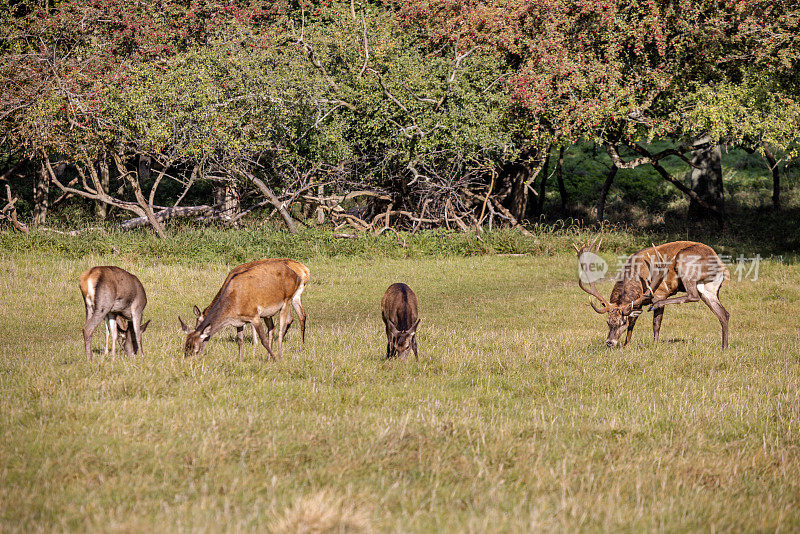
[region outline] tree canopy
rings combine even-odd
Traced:
[[[618,168],[655,164],[669,155],[682,157],[701,140],[707,145],[725,143],[797,155],[800,116],[800,6],[790,1],[646,0],[518,0],[506,1],[442,0],[324,1],[320,2],[171,0],[166,2],[88,0],[18,1],[0,1],[0,141],[9,166],[19,160],[65,162],[78,178],[70,187],[51,172],[51,178],[63,191],[103,202],[115,199],[156,225],[158,211],[199,196],[192,187],[205,181],[232,183],[239,192],[253,191],[253,205],[265,198],[277,209],[304,198],[326,205],[323,196],[364,189],[375,192],[373,206],[357,220],[396,210],[415,224],[476,224],[487,207],[512,222],[524,215],[528,189],[545,163],[550,147],[588,140],[604,145]],[[671,140],[673,149],[649,154],[642,141]],[[142,176],[137,160],[154,161],[155,176]],[[163,179],[175,185],[158,191]],[[102,167],[113,161],[107,177]],[[508,174],[519,164],[524,172]]]

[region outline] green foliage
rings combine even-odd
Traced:
[[[129,163],[141,153],[170,168],[160,194],[175,199],[195,168],[202,175],[187,199],[210,203],[203,177],[215,173],[238,181],[241,168],[266,180],[279,196],[313,182],[337,189],[371,188],[393,193],[392,202],[419,207],[432,198],[431,217],[440,218],[447,200],[463,204],[462,189],[484,190],[491,172],[540,147],[584,142],[682,142],[707,134],[712,140],[752,148],[766,146],[784,156],[781,165],[796,158],[800,128],[800,12],[795,4],[762,0],[721,3],[711,0],[654,3],[649,0],[510,2],[415,0],[355,4],[341,0],[310,4],[265,1],[169,1],[156,4],[130,1],[78,0],[39,3],[0,1],[0,80],[0,145],[15,156],[96,163],[110,153],[123,153]],[[674,197],[653,171],[620,172],[612,196],[649,211],[666,209]],[[586,204],[594,204],[607,157],[601,153],[597,164],[584,160],[567,180],[568,192]],[[681,175],[686,166],[667,164]]]
[[[763,140],[785,149],[796,142],[799,120],[796,110],[800,97],[797,74],[800,57],[800,12],[795,4],[762,0],[722,3],[711,0],[658,3],[647,1],[619,1],[489,2],[414,0],[398,3],[408,24],[423,25],[433,42],[465,42],[487,47],[516,69],[510,83],[514,101],[524,112],[520,118],[530,122],[531,138],[553,136],[563,142],[583,138],[614,141],[621,135],[631,140],[660,137],[684,138],[709,133],[717,140],[727,138],[754,143]]]

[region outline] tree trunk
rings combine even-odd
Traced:
[[[49,198],[50,178],[45,167],[43,159],[35,174],[33,195],[34,205],[32,223],[33,226],[41,225],[45,223],[49,207]]]
[[[551,156],[549,146],[548,149],[541,172],[541,178],[539,182],[538,198],[535,206],[534,217],[538,219],[543,212],[544,208],[546,193],[546,189],[550,159]]]
[[[290,213],[288,208],[285,203],[282,203],[274,192],[265,182],[243,169],[239,169],[238,172],[246,179],[250,180],[262,193],[266,198],[276,209],[283,218],[288,230],[292,234],[298,233],[295,222]]]
[[[316,220],[318,225],[322,225],[325,221],[325,214],[324,210],[322,206],[318,206],[315,212]],[[320,199],[324,197],[324,185],[320,184],[317,189],[317,194]]]
[[[140,183],[145,183],[150,180],[151,175],[152,163],[152,158],[144,154],[140,154],[138,160],[137,170]]]
[[[556,170],[556,174],[561,202],[561,210],[563,214],[567,211],[568,198],[563,177],[563,172],[564,154],[565,150],[563,146],[559,150],[559,155]]]
[[[98,163],[100,180],[100,184],[105,194],[110,193],[110,174],[108,164],[104,155]],[[102,201],[98,201],[95,205],[95,213],[96,217],[102,220],[106,220],[108,213],[108,204]]]
[[[240,212],[240,196],[236,181],[229,178],[214,186],[213,195],[214,205],[218,207],[220,215],[223,220],[230,221],[236,217]]]
[[[611,167],[601,190],[596,207],[598,224],[604,222],[604,213],[607,196],[610,190],[610,188],[618,171],[618,167],[612,163]]]
[[[690,219],[704,219],[712,216],[719,217],[724,214],[724,194],[721,163],[721,149],[719,145],[703,149],[695,150],[692,155],[691,188],[705,203],[715,208],[718,214],[702,206],[693,199],[690,203],[689,212]]]
[[[778,166],[778,162],[771,151],[765,146],[763,146],[763,152],[773,178],[773,185],[772,200],[774,210],[781,210],[780,193],[780,170]]]
[[[155,216],[152,204],[145,198],[141,187],[141,183],[137,164],[137,172],[133,173],[128,171],[122,154],[118,153],[113,153],[113,159],[120,175],[124,176],[130,186],[133,189],[137,204],[141,212],[136,215],[148,217],[147,218],[151,226],[160,239],[166,238],[166,234],[163,225]],[[151,197],[155,194],[155,184],[151,191]]]
[[[526,210],[528,195],[527,184],[533,171],[530,162],[530,158],[533,152],[532,147],[522,152],[518,160],[506,164],[501,172],[500,183],[510,183],[510,188],[506,203],[511,214],[518,220],[523,220]]]

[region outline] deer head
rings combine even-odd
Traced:
[[[116,316],[116,322],[118,334],[118,341],[123,347],[126,354],[130,356],[134,355],[134,342],[135,336],[131,322],[120,316]],[[141,333],[145,332],[151,320],[149,320],[141,324]]]
[[[630,318],[636,317],[642,313],[640,307],[643,302],[653,296],[653,290],[647,282],[647,290],[638,298],[632,301],[612,303],[605,299],[596,288],[596,276],[591,275],[590,259],[598,253],[602,240],[595,239],[587,246],[580,247],[573,245],[578,254],[579,268],[580,270],[578,280],[579,287],[590,295],[589,304],[598,314],[608,314],[607,321],[609,329],[606,344],[609,348],[616,347],[621,336],[628,326]],[[596,305],[590,297],[595,297],[601,305]],[[584,282],[584,278],[588,284],[588,288]]]
[[[412,345],[412,341],[415,335],[420,319],[417,319],[409,329],[405,330],[399,330],[393,321],[387,319],[387,325],[391,338],[391,343],[397,354],[401,359],[405,358]]]
[[[199,356],[203,351],[210,336],[209,333],[211,328],[210,324],[205,326],[202,330],[198,331],[198,327],[202,321],[202,315],[197,307],[198,306],[194,306],[195,313],[197,320],[194,328],[189,326],[178,316],[182,332],[188,334],[184,346],[184,352],[186,357],[193,356]]]

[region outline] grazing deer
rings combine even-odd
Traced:
[[[280,312],[278,339],[278,359],[282,358],[282,345],[288,322],[291,318],[291,307],[302,291],[303,279],[283,261],[269,260],[262,260],[245,265],[233,270],[203,315],[203,319],[193,331],[179,318],[182,328],[187,334],[184,349],[186,356],[201,354],[209,338],[223,328],[229,325],[236,327],[239,350],[239,360],[242,361],[243,345],[243,328],[245,324],[251,324],[273,361],[275,356],[265,333],[261,318],[269,318]]]
[[[197,305],[193,306],[193,310],[196,320],[194,329],[189,327],[179,318],[182,330],[187,334],[192,332],[204,320],[205,316],[220,296],[231,277],[264,262],[283,262],[300,276],[301,284],[292,299],[292,306],[299,317],[301,328],[301,342],[304,343],[306,321],[307,315],[301,301],[302,294],[310,278],[310,271],[307,266],[294,260],[283,258],[277,259],[264,259],[251,262],[238,266],[231,270],[221,288],[207,308],[201,311]],[[264,317],[264,321],[267,326],[267,336],[269,345],[271,350],[274,331],[274,323],[271,317]],[[236,327],[237,333],[237,340],[241,346],[243,344],[244,326]],[[253,326],[253,356],[254,358],[258,338],[255,328]],[[293,316],[289,315],[285,335],[293,321]]]
[[[386,328],[387,342],[387,360],[393,356],[398,356],[402,359],[406,358],[409,348],[413,350],[416,361],[418,358],[416,336],[416,330],[420,320],[418,316],[418,303],[416,295],[410,287],[402,283],[393,283],[386,291],[381,302],[382,318]]]
[[[145,290],[137,277],[123,269],[113,266],[97,266],[89,269],[82,273],[79,279],[79,284],[86,310],[86,321],[83,331],[87,360],[92,361],[91,339],[95,330],[101,321],[105,320],[106,328],[106,340],[104,356],[108,355],[108,336],[112,341],[112,356],[116,353],[117,338],[122,333],[122,345],[126,353],[131,356],[139,352],[144,355],[141,336],[149,322],[142,324],[142,314],[147,302]]]
[[[728,347],[728,330],[729,314],[719,300],[719,291],[723,282],[730,279],[730,273],[712,248],[702,243],[687,241],[672,242],[643,249],[630,256],[625,263],[622,274],[613,287],[609,301],[600,295],[593,280],[589,280],[589,286],[584,285],[584,279],[590,268],[591,255],[598,253],[600,246],[596,238],[589,246],[579,247],[573,244],[578,253],[580,270],[579,277],[579,287],[598,299],[601,305],[597,307],[590,297],[589,303],[598,314],[608,313],[607,321],[609,329],[606,345],[612,348],[616,346],[623,331],[627,328],[627,334],[623,346],[628,344],[638,316],[642,313],[642,305],[650,304],[648,311],[654,311],[653,324],[654,343],[658,342],[665,305],[702,300],[718,318],[722,328],[722,348]],[[671,297],[680,291],[686,292],[685,296]]]

